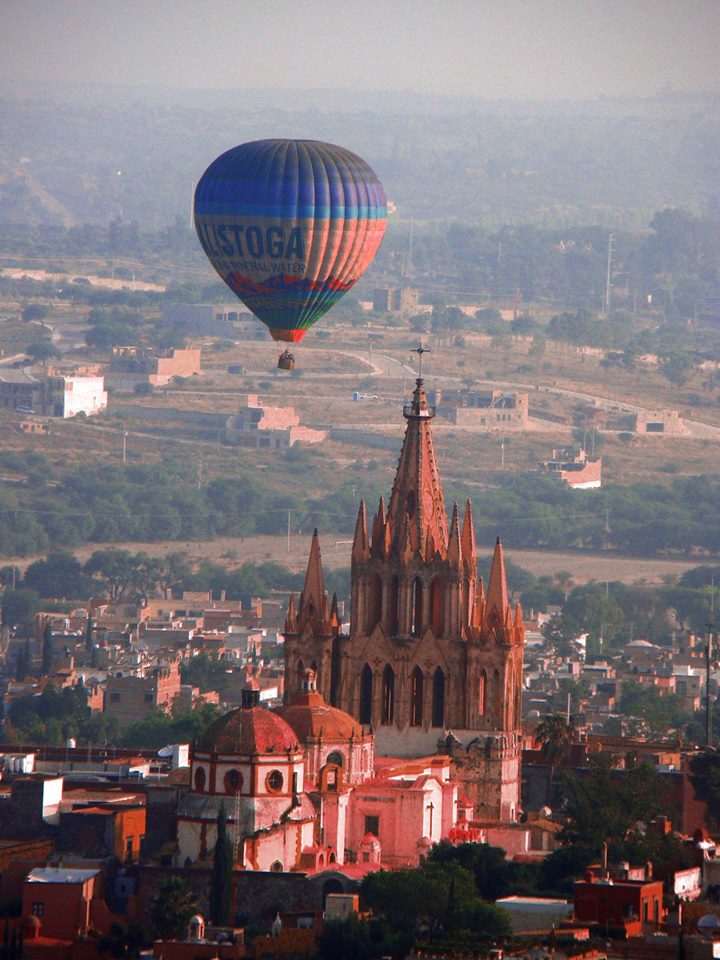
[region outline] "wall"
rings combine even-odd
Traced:
[[[321,889],[309,883],[304,873],[282,873],[251,871],[234,871],[233,876],[233,900],[236,923],[241,926],[251,923],[263,923],[272,922],[278,912],[290,912],[321,908]],[[182,877],[187,880],[199,902],[199,913],[209,916],[212,870],[199,868],[188,870],[144,866],[139,869],[139,920],[148,924],[151,900],[164,880],[173,875]]]

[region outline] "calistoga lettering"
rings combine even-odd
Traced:
[[[222,224],[218,225],[203,223],[199,228],[200,239],[207,254],[213,256],[267,258],[274,260],[305,260],[302,232],[300,227],[293,227],[286,230],[279,226],[265,227]]]

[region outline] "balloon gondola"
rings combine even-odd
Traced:
[[[296,365],[294,354],[285,349],[279,356],[277,367],[282,370],[291,371],[295,369]]]
[[[370,264],[382,241],[387,219],[387,200],[381,182],[366,162],[347,149],[318,141],[274,139],[245,143],[227,151],[210,164],[197,185],[194,200],[194,221],[199,240],[214,269],[242,302],[267,326],[274,341],[298,344],[306,333],[357,281]],[[287,349],[278,362],[279,369],[292,370],[296,361]]]

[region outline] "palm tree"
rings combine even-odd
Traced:
[[[567,753],[574,738],[575,730],[572,724],[568,722],[563,714],[548,714],[540,722],[536,728],[534,738],[536,744],[540,749],[549,767],[549,773],[547,791],[547,802],[549,806],[552,795],[555,771]]]

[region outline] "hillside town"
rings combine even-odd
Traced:
[[[715,796],[697,785],[714,774],[702,769],[702,748],[675,735],[659,737],[640,719],[617,711],[624,685],[679,698],[687,713],[713,713],[719,670],[706,638],[678,628],[670,648],[636,637],[611,656],[587,658],[587,635],[559,636],[557,609],[538,614],[512,603],[500,538],[495,545],[487,582],[481,576],[471,503],[448,516],[431,428],[435,413],[420,377],[403,410],[406,428],[393,488],[374,515],[361,502],[351,551],[351,619],[326,589],[319,531],[310,539],[303,588],[285,604],[277,596],[253,597],[249,604],[199,590],[144,597],[99,595],[73,610],[42,609],[34,614],[32,629],[3,623],[4,704],[0,836],[5,937],[30,957],[102,957],[108,939],[136,925],[159,931],[157,914],[177,914],[153,946],[153,956],[305,956],[331,920],[357,913],[372,893],[371,877],[427,870],[434,863],[474,863],[480,888],[509,918],[494,936],[514,956],[537,956],[536,950],[599,957],[596,943],[620,943],[625,957],[671,957],[713,957],[720,946],[720,856],[715,860]],[[203,712],[211,719],[194,737],[150,750],[117,746],[130,726]],[[62,717],[61,702],[96,722],[95,742],[35,745],[28,736],[27,711],[46,722]],[[217,867],[224,846],[230,859],[224,880]],[[495,856],[495,881],[482,860]],[[584,818],[596,821],[595,846]],[[653,787],[638,789],[638,775]]]

